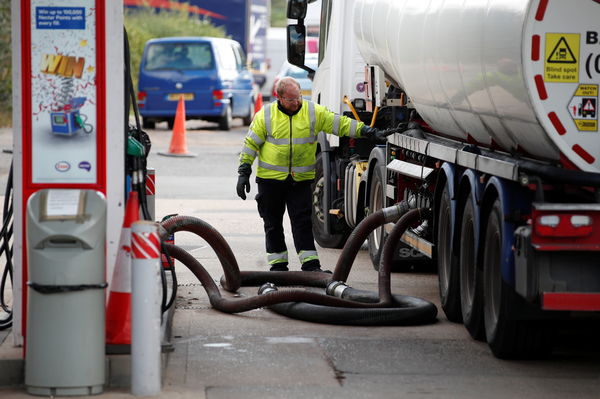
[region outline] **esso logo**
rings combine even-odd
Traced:
[[[55,164],[55,169],[60,172],[67,172],[71,167],[71,165],[66,161],[60,161]]]

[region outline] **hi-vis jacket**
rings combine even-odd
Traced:
[[[247,163],[251,165],[258,154],[258,163],[257,176],[266,179],[285,180],[290,174],[296,182],[314,179],[315,175],[317,136],[320,131],[342,137],[347,136],[359,139],[363,123],[350,118],[333,113],[324,107],[311,101],[303,100],[302,105],[298,113],[292,116],[287,115],[280,110],[275,102],[266,105],[256,114],[245,138],[244,143],[240,156],[240,163]]]

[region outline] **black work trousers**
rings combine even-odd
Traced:
[[[259,214],[264,222],[264,227],[267,253],[279,253],[287,250],[283,226],[283,217],[286,207],[290,219],[294,243],[297,253],[308,250],[312,251],[316,250],[312,231],[311,206],[312,193],[311,188],[311,181],[296,182],[289,176],[285,181],[257,178],[258,193],[256,198]],[[318,259],[315,266],[318,267]]]

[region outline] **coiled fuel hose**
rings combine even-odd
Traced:
[[[160,223],[160,234],[163,239],[173,233],[183,231],[194,233],[207,242],[217,255],[224,272],[220,282],[222,287],[229,292],[235,292],[242,286],[261,286],[257,296],[242,298],[224,298],[214,280],[197,259],[176,245],[164,244],[170,255],[184,264],[199,280],[207,292],[211,305],[217,310],[228,313],[238,313],[262,307],[266,307],[277,313],[303,320],[320,323],[350,325],[402,325],[425,324],[435,322],[438,310],[433,303],[416,297],[392,294],[390,280],[391,263],[398,239],[406,229],[421,218],[431,216],[428,209],[410,209],[405,201],[391,207],[381,209],[364,219],[352,233],[343,249],[333,274],[316,272],[286,272],[240,271],[233,252],[221,234],[207,223],[197,218],[186,216],[176,216]],[[384,247],[378,281],[379,293],[353,289],[345,284],[356,255],[367,236],[376,228],[388,222],[397,222],[391,234]],[[288,288],[280,291],[277,287],[294,285],[312,288]]]

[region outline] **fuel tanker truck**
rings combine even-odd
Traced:
[[[313,227],[316,241],[323,247],[341,247],[358,223],[374,211],[405,201],[417,208],[432,209],[430,218],[424,219],[403,234],[395,250],[394,265],[425,260],[437,266],[441,307],[450,321],[463,323],[473,339],[486,340],[495,356],[502,358],[534,357],[549,352],[556,327],[598,319],[600,307],[600,133],[598,123],[598,99],[600,80],[600,0],[322,0],[318,70],[314,76],[312,101],[381,129],[394,130],[385,146],[345,137],[320,135],[313,195]],[[304,14],[313,1],[289,0],[287,17],[298,21],[288,26],[288,57],[291,62],[304,67]],[[386,224],[369,235],[369,254],[377,270],[389,228]]]

